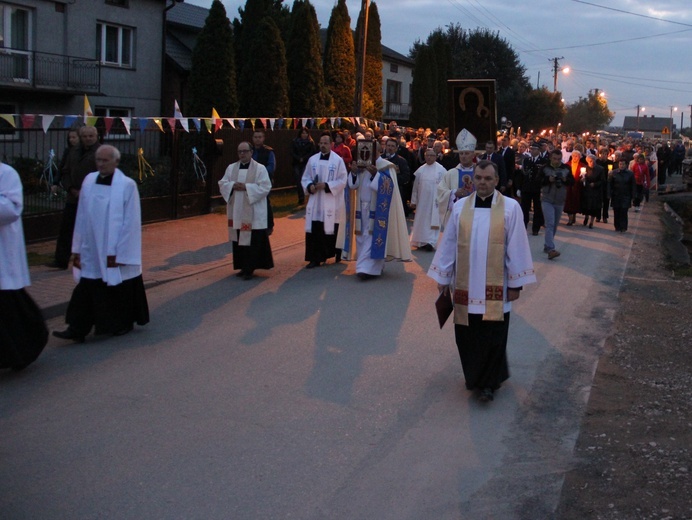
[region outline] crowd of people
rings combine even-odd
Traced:
[[[582,136],[502,136],[484,143],[481,155],[476,137],[464,128],[455,138],[453,145],[444,130],[401,128],[393,121],[386,130],[365,128],[322,133],[316,144],[307,130],[300,129],[292,143],[293,172],[299,205],[305,205],[305,269],[315,269],[331,261],[354,260],[357,277],[364,281],[382,276],[387,260],[411,261],[412,249],[435,253],[427,274],[437,282],[441,301],[447,300],[454,316],[455,336],[468,389],[474,391],[482,401],[490,401],[508,375],[506,348],[511,302],[519,298],[524,284],[536,282],[527,234],[538,235],[544,229],[544,252],[550,261],[560,257],[554,238],[563,213],[567,214],[565,225],[593,228],[596,223],[608,224],[611,214],[615,232],[627,232],[629,208],[640,211],[655,186],[680,173],[686,150],[681,143],[624,140],[612,143]],[[53,332],[56,337],[82,343],[93,328],[96,334],[123,335],[149,320],[141,263],[141,222],[136,184],[118,169],[120,154],[115,147],[98,144],[96,128],[84,127],[71,133],[58,180],[68,193],[53,267],[65,269],[71,256],[78,282],[66,312],[67,329]],[[265,144],[265,131],[258,129],[237,147],[238,160],[228,166],[218,186],[227,206],[228,229],[237,277],[250,281],[257,271],[275,267],[270,242],[274,225],[270,196],[276,164],[275,150]],[[3,164],[0,179],[0,241],[6,241],[1,252],[21,253],[21,186],[15,172]],[[0,269],[0,307],[21,311],[26,323],[43,322],[23,288],[29,283],[25,261],[5,260],[16,268],[10,273]],[[45,324],[33,350],[21,346],[18,332],[13,342],[31,355],[9,357],[2,365],[23,368],[44,347],[47,333]]]

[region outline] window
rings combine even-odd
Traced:
[[[104,123],[104,140],[117,140],[130,139],[131,137],[127,132],[123,122],[120,118],[127,117],[131,117],[132,109],[119,107],[104,107],[96,106],[94,109],[94,115],[100,117],[109,117],[116,118],[112,121],[112,125],[109,129],[105,127],[105,120]]]
[[[134,30],[131,28],[102,23],[97,24],[97,58],[104,64],[125,67],[133,67],[133,62],[132,50],[133,46]]]
[[[394,73],[398,73],[398,64],[390,63],[390,72]]]
[[[386,103],[401,103],[401,89],[402,83],[397,81],[387,80],[387,91]]]
[[[27,82],[31,80],[31,69],[30,65],[32,45],[31,22],[31,11],[29,10],[0,3],[0,48],[5,49],[0,56],[0,79],[18,82]]]

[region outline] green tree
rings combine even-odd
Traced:
[[[614,113],[609,110],[605,97],[599,94],[598,90],[589,91],[587,98],[580,97],[579,100],[567,106],[563,127],[564,131],[578,133],[589,132],[593,132],[609,124],[614,117]]]
[[[286,42],[290,31],[290,12],[287,7],[282,5],[284,0],[246,0],[244,8],[238,8],[239,18],[235,18],[232,23],[235,40],[236,74],[238,78],[245,77],[243,73],[245,66],[254,69],[257,65],[257,60],[252,56],[251,51],[259,25],[265,17],[271,17],[280,31],[282,42]],[[246,103],[252,103],[251,98],[257,94],[239,82],[238,87],[238,97],[241,115],[246,111],[245,107]],[[267,45],[274,45],[269,41]]]
[[[437,61],[433,48],[428,46],[423,46],[416,54],[413,76],[412,89],[412,108],[410,119],[412,126],[435,128],[439,127],[438,106],[439,84]]]
[[[382,98],[382,62],[381,39],[381,27],[379,13],[376,5],[373,1],[370,5],[367,30],[367,40],[365,60],[365,67],[363,90],[363,111],[362,116],[377,120],[382,120],[383,101]],[[363,17],[361,14],[358,19],[356,30],[356,36],[357,42],[361,40],[360,35],[363,30]]]
[[[189,98],[185,110],[191,115],[202,117],[210,117],[212,108],[216,108],[221,116],[228,117],[236,115],[238,108],[238,103],[236,89],[236,77],[232,28],[221,0],[214,0],[204,26],[197,39],[192,55],[192,60],[189,83]]]
[[[351,21],[346,4],[346,0],[339,0],[332,10],[327,31],[324,61],[324,76],[325,84],[331,98],[330,115],[347,115],[352,114],[355,91],[355,82],[356,72],[354,42],[351,27]]]
[[[558,124],[563,122],[565,115],[565,109],[561,99],[561,93],[549,91],[545,86],[539,89],[531,89],[527,92],[523,102],[521,114],[513,121],[517,121],[517,125],[525,129],[535,129],[537,132],[541,130],[555,130]]]
[[[289,115],[289,107],[287,69],[284,45],[278,28],[272,17],[266,16],[259,24],[252,40],[249,53],[252,57],[252,66],[244,66],[240,80],[246,95],[243,107],[243,117],[283,117]]]
[[[325,98],[325,91],[320,47],[319,26],[315,10],[309,0],[294,0],[292,12],[292,27],[286,50],[287,60],[291,116],[298,117],[311,117],[324,115],[326,107]]]

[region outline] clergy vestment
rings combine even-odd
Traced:
[[[459,164],[457,167],[449,170],[443,175],[442,179],[437,188],[437,196],[436,200],[440,216],[441,231],[444,231],[447,222],[451,214],[454,203],[458,200],[455,193],[457,189],[462,188],[464,192],[461,197],[467,196],[474,191],[473,180],[473,175],[475,164],[466,169]]]
[[[272,253],[267,231],[268,225],[268,206],[266,200],[272,186],[266,167],[256,161],[251,159],[247,164],[243,164],[239,161],[228,166],[223,177],[219,182],[220,193],[227,203],[227,213],[229,236],[233,249],[233,263],[234,269],[239,269],[248,276],[256,269],[270,269],[274,267]],[[244,183],[245,191],[232,189],[236,183]]]
[[[118,169],[112,175],[103,177],[96,171],[88,175],[82,185],[72,246],[72,252],[79,255],[81,267],[74,270],[78,283],[73,292],[66,314],[66,321],[77,336],[84,337],[94,326],[96,334],[118,334],[130,331],[134,323],[145,325],[149,320],[149,314],[142,276],[141,246],[141,213],[139,193],[135,182]],[[114,257],[117,265],[113,268],[108,266],[108,257]]]
[[[349,174],[348,185],[350,190],[356,190],[357,195],[350,210],[346,233],[346,240],[343,253],[345,258],[351,260],[356,259],[356,273],[377,276],[381,275],[386,260],[398,259],[404,261],[410,261],[411,257],[406,220],[401,199],[394,165],[380,156],[376,161],[377,172],[373,177],[366,169],[356,175]]]
[[[415,213],[410,242],[412,246],[421,247],[426,245],[437,246],[440,230],[440,215],[437,203],[437,188],[446,171],[437,161],[431,165],[424,164],[416,171],[411,196],[411,203],[416,205]]]
[[[23,210],[23,193],[21,180],[17,172],[11,166],[0,163],[0,368],[22,369],[35,360],[47,344],[48,332],[40,310],[25,289],[30,282],[21,215]]]
[[[456,202],[428,273],[437,283],[451,288],[455,310],[455,336],[468,389],[497,389],[509,376],[506,354],[507,337],[511,304],[507,299],[507,288],[520,288],[536,281],[526,230],[523,223],[523,214],[518,202],[496,191],[484,201],[475,194]]]
[[[339,225],[345,218],[345,210],[344,191],[347,181],[347,171],[343,160],[337,153],[331,152],[327,154],[316,153],[308,161],[301,182],[304,192],[309,196],[306,208],[306,219],[305,224],[306,242],[305,261],[320,263],[336,255],[336,241]],[[312,194],[309,193],[309,186],[323,182],[328,186],[324,191],[320,190]]]

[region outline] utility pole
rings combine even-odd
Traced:
[[[360,15],[359,15],[361,23],[360,25],[362,29],[357,46],[359,57],[357,67],[354,106],[354,115],[358,117],[362,116],[362,109],[364,86],[365,65],[367,45],[368,24],[370,0],[362,0]]]
[[[559,69],[560,71],[559,64],[559,60],[561,60],[565,58],[563,57],[553,57],[555,58],[549,59],[549,61],[553,61],[553,65],[554,87],[554,92],[558,91],[557,90],[557,76]]]
[[[639,132],[640,126],[639,118],[640,116],[640,107],[643,112],[645,109],[645,107],[641,107],[640,105],[637,105],[637,125],[636,131]]]

